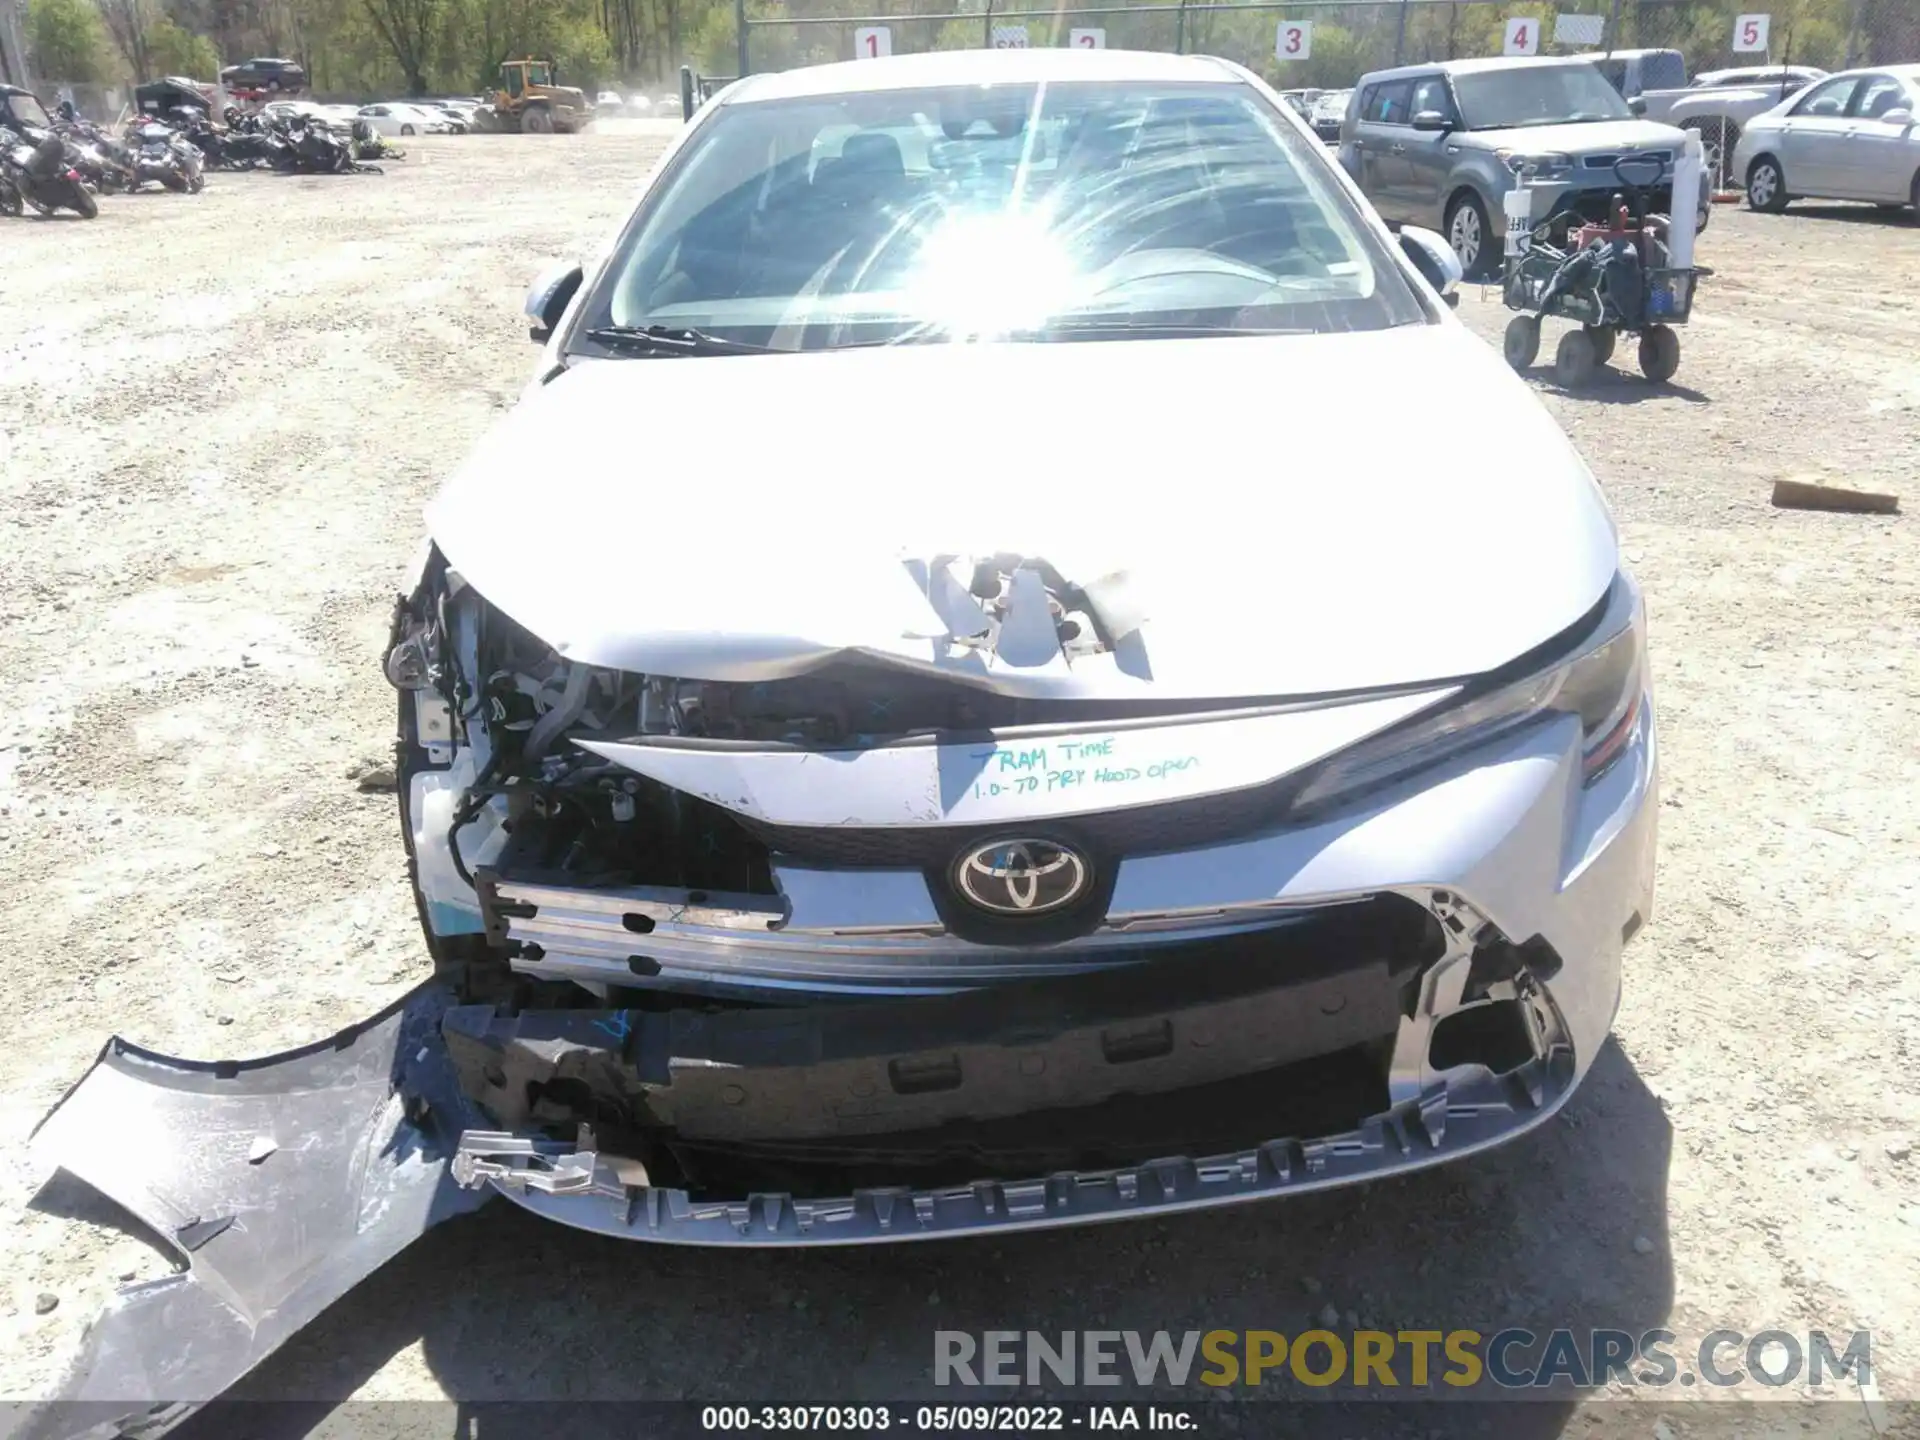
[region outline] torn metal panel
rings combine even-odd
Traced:
[[[178,1250],[184,1267],[177,1274],[121,1290],[94,1322],[61,1392],[17,1431],[18,1440],[60,1440],[89,1434],[157,1436],[224,1391],[345,1293],[431,1227],[482,1202],[489,1192],[463,1191],[448,1174],[457,1136],[482,1118],[459,1092],[438,1029],[450,996],[429,983],[367,1022],[311,1046],[258,1060],[205,1062],[175,1059],[115,1039],[34,1132],[29,1156],[41,1172],[65,1171],[120,1205]]]
[[[1249,788],[1279,779],[1457,693],[1447,686],[1347,704],[1051,733],[1025,733],[952,744],[909,742],[858,749],[821,750],[683,739],[579,740],[582,747],[675,789],[763,823],[792,827],[912,828],[1025,822],[1176,801]]]

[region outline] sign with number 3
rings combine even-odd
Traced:
[[[1503,50],[1505,56],[1527,56],[1538,55],[1540,22],[1531,17],[1512,17],[1506,21]]]
[[[1741,53],[1767,53],[1769,46],[1770,14],[1744,14],[1736,16],[1732,50]]]
[[[885,26],[857,27],[854,34],[855,58],[879,58],[892,56],[890,28]]]
[[[1275,52],[1277,58],[1283,61],[1308,59],[1311,53],[1312,26],[1311,22],[1293,21],[1281,21],[1277,28]]]
[[[1100,49],[1106,46],[1105,28],[1089,27],[1087,28],[1074,28],[1069,31],[1069,48]]]

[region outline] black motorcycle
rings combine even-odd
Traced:
[[[58,134],[43,131],[37,141],[16,138],[11,134],[0,134],[0,213],[19,216],[27,206],[48,217],[61,209],[70,209],[86,220],[98,217],[98,204],[92,191],[87,188],[79,171],[69,162],[66,144]]]
[[[68,161],[81,175],[84,182],[99,193],[108,194],[137,188],[140,180],[134,155],[126,146],[77,116],[56,122],[55,131],[65,142]]]
[[[135,147],[135,161],[140,182],[154,181],[177,193],[197,193],[204,188],[204,160],[200,152],[166,124],[156,120],[135,121],[129,137]]]
[[[324,125],[309,122],[304,116],[296,114],[287,121],[286,139],[294,161],[293,168],[306,173],[379,173],[377,167],[360,163],[355,157],[351,140],[343,140]]]

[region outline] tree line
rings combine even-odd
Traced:
[[[27,39],[34,72],[47,80],[96,83],[176,74],[210,82],[221,66],[261,54],[297,59],[307,70],[316,93],[346,97],[467,92],[490,87],[500,61],[515,55],[551,55],[567,84],[667,85],[683,62],[705,73],[730,74],[737,68],[734,0],[27,0]],[[1681,48],[1694,70],[1752,63],[1763,58],[1731,52],[1735,11],[1768,11],[1773,15],[1771,61],[1833,67],[1920,59],[1920,7],[1911,0],[1603,0],[1368,3],[1297,10],[1313,27],[1309,55],[1285,62],[1274,54],[1275,25],[1288,9],[1176,12],[1168,9],[1076,19],[1071,8],[1025,23],[1032,46],[1063,44],[1072,25],[1100,26],[1110,47],[1213,53],[1247,64],[1281,87],[1344,87],[1366,70],[1394,63],[1499,53],[1506,19],[1533,15],[1549,38],[1556,9],[1606,15],[1613,45]],[[755,70],[852,57],[853,23],[803,26],[780,23],[799,16],[882,16],[893,31],[895,52],[989,44],[994,9],[1041,9],[1024,0],[750,0],[749,57]],[[936,18],[968,11],[965,21]]]

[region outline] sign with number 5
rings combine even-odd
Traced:
[[[1311,52],[1312,26],[1311,22],[1293,21],[1281,21],[1277,27],[1275,53],[1277,58],[1283,61],[1308,59]]]
[[[881,26],[857,27],[854,34],[855,58],[879,58],[892,56],[890,27]]]
[[[1770,14],[1744,14],[1736,17],[1732,47],[1733,51],[1743,53],[1765,53],[1769,49]]]
[[[1531,17],[1511,17],[1506,22],[1504,35],[1503,54],[1510,56],[1530,56],[1539,54],[1540,22]]]
[[[1069,48],[1099,49],[1107,47],[1104,28],[1074,28],[1069,31]]]

